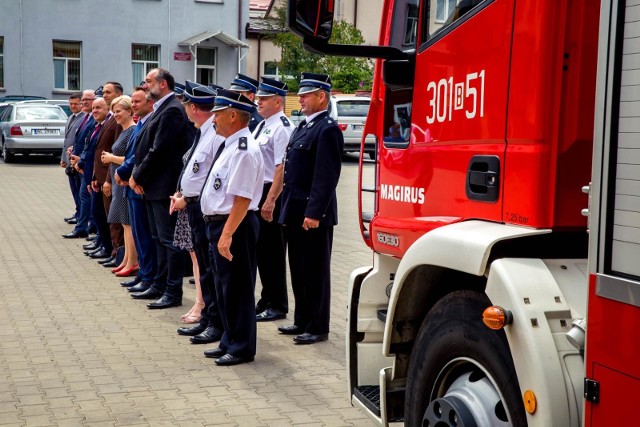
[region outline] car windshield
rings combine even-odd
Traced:
[[[337,115],[339,116],[362,117],[366,117],[368,113],[369,109],[370,102],[367,100],[346,100],[342,101],[337,101]]]
[[[66,120],[67,118],[62,110],[58,107],[54,106],[25,106],[23,107],[18,107],[16,113],[16,120]]]

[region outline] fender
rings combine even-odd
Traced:
[[[383,342],[383,355],[392,356],[391,346],[395,343],[413,341],[424,316],[415,314],[415,310],[420,308],[405,300],[423,301],[441,286],[441,282],[429,281],[435,273],[431,268],[419,273],[415,276],[410,277],[419,267],[428,266],[438,267],[476,277],[484,276],[491,249],[498,241],[551,233],[550,229],[535,229],[476,220],[472,220],[443,226],[423,235],[409,248],[398,266],[390,296],[388,310],[388,317],[385,327]],[[417,299],[414,292],[402,293],[407,284],[420,286],[419,293],[423,295]],[[400,331],[400,324],[410,323],[408,331]]]
[[[572,326],[572,321],[585,315],[587,293],[586,260],[555,260],[503,258],[492,262],[485,292],[492,303],[510,311],[513,316],[513,323],[504,327],[514,363],[521,392],[532,391],[536,395],[537,409],[533,414],[527,414],[529,427],[554,425],[579,427],[582,416],[582,393],[584,373],[584,362],[580,352],[569,343],[565,336]]]

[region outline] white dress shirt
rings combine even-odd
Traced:
[[[182,195],[188,197],[194,197],[200,195],[202,189],[212,164],[214,156],[224,139],[218,135],[215,130],[211,119],[208,119],[200,128],[200,138],[187,164],[186,164],[184,173],[181,178],[180,187]]]
[[[254,138],[260,129],[260,134],[255,138],[258,143],[264,160],[264,182],[269,183],[273,182],[276,167],[282,163],[286,152],[286,148],[294,128],[290,124],[286,127],[282,118],[289,122],[286,116],[283,112],[279,112],[264,120],[264,125],[259,124],[255,131]]]

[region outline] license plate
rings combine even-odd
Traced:
[[[58,129],[32,129],[32,134],[35,135],[60,135],[60,130]]]
[[[363,129],[363,125],[353,125],[354,132],[355,131],[362,131]]]

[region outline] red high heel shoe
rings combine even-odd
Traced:
[[[121,265],[112,269],[111,271],[112,273],[116,273],[122,270],[123,270],[126,265],[124,264]]]
[[[137,264],[132,267],[128,269],[124,270],[121,270],[114,274],[118,277],[126,277],[131,276],[135,274],[139,268],[139,266]]]

